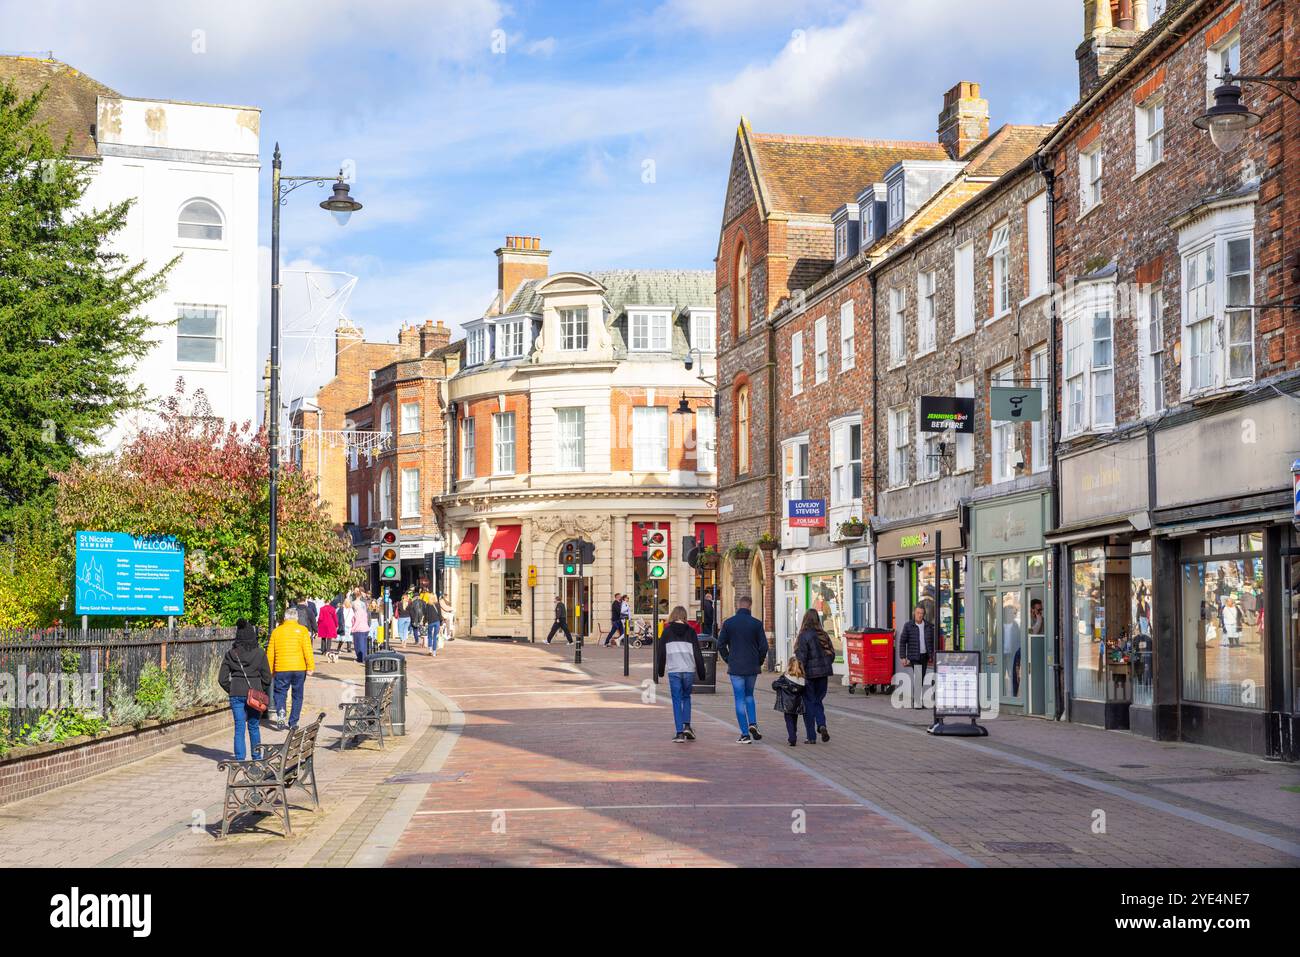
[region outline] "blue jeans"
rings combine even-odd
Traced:
[[[363,663],[366,657],[368,633],[367,631],[354,631],[352,637],[356,660]]]
[[[229,702],[234,718],[234,760],[239,761],[246,760],[250,752],[246,752],[244,742],[246,728],[250,747],[253,751],[260,743],[260,713],[248,707],[245,696],[229,696]]]
[[[683,732],[685,726],[691,724],[691,698],[695,674],[690,672],[669,672],[668,678],[672,701],[675,725],[677,734]]]
[[[273,681],[273,692],[274,706],[277,712],[284,712],[288,693],[292,688],[292,703],[288,723],[291,728],[297,727],[302,708],[306,671],[276,672]]]
[[[817,729],[826,725],[826,716],[823,702],[828,690],[829,676],[825,676],[818,678],[810,678],[806,679],[804,699],[805,703],[805,710],[804,719],[808,739],[813,740],[816,735]]]
[[[395,620],[396,626],[395,630],[396,634],[396,638],[404,643],[407,641],[410,625],[410,618],[398,618]]]
[[[427,627],[427,644],[432,653],[436,656],[439,642],[439,632],[442,623],[439,621],[431,621]]]
[[[731,681],[738,724],[742,735],[749,735],[749,726],[757,724],[754,692],[757,675],[733,675],[729,676]]]

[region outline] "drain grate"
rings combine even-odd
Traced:
[[[1150,767],[1144,764],[1119,764],[1117,767],[1127,769],[1146,769]]]
[[[394,775],[385,779],[383,783],[388,784],[410,784],[459,783],[465,778],[468,772],[449,773],[445,772],[408,772]]]
[[[1072,854],[1077,852],[1068,845],[1058,842],[1025,842],[1007,841],[1005,842],[985,842],[984,846],[993,853],[1016,854]]]

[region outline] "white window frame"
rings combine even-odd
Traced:
[[[420,469],[416,467],[403,467],[400,471],[400,518],[419,518],[421,514],[420,485]]]
[[[1141,364],[1140,398],[1143,418],[1163,412],[1166,406],[1164,384],[1165,358],[1163,324],[1163,294],[1158,286],[1152,284],[1142,289],[1139,298],[1138,342]]]
[[[581,407],[563,407],[555,409],[556,421],[555,429],[556,437],[556,472],[581,472],[585,470],[585,409]]]
[[[514,412],[493,413],[493,475],[516,475],[517,464],[516,449],[516,418]]]
[[[814,321],[815,371],[815,384],[821,384],[828,380],[829,372],[829,355],[827,317],[823,316]]]
[[[994,421],[990,415],[990,446],[991,484],[1014,480],[1017,474],[1015,467],[1019,450],[1018,431],[1016,425],[1009,421]],[[1016,369],[1014,359],[990,371],[990,387],[1011,385],[1015,385]]]
[[[1052,413],[1048,390],[1048,349],[1045,344],[1031,351],[1030,360],[1030,375],[1040,392],[1042,413],[1039,419],[1031,424],[1031,468],[1034,473],[1045,471],[1049,468],[1048,434],[1047,430],[1048,418]]]
[[[848,371],[855,368],[856,360],[856,349],[854,303],[851,299],[841,304],[839,314],[840,328],[841,372]]]
[[[1046,192],[1042,192],[1029,200],[1025,207],[1026,219],[1028,286],[1027,300],[1031,300],[1047,292],[1051,283],[1049,268],[1047,196]]]
[[[628,343],[630,351],[639,352],[668,352],[671,347],[671,316],[668,312],[652,310],[629,311],[628,319],[629,339]]]
[[[384,467],[381,472],[379,484],[380,513],[379,518],[383,521],[392,521],[392,501],[393,497],[392,476],[392,470],[388,467]]]
[[[973,333],[975,329],[974,262],[974,240],[959,245],[954,254],[954,340]]]
[[[901,366],[906,360],[905,322],[905,294],[901,288],[896,287],[889,289],[890,368]]]
[[[924,431],[921,427],[920,405],[918,401],[916,409],[915,434],[916,480],[918,484],[938,479],[940,475],[939,447],[944,437],[944,433]]]
[[[782,546],[788,548],[807,547],[810,536],[810,529],[801,527],[790,527],[788,519],[790,501],[809,498],[810,489],[811,453],[809,438],[806,434],[782,441],[782,513],[780,525],[782,532]]]
[[[471,330],[468,335],[466,365],[473,366],[481,364],[485,361],[486,353],[487,331],[486,327],[479,327]]]
[[[465,479],[472,479],[476,477],[476,437],[475,418],[466,415],[461,421],[461,477]]]
[[[182,367],[215,368],[224,367],[226,363],[226,308],[221,305],[185,302],[176,304],[177,321],[176,326],[176,365]],[[203,359],[181,359],[180,354],[180,344],[182,339],[213,343],[214,356],[211,360]],[[187,318],[214,321],[214,331],[212,335],[182,332],[181,323]]]
[[[1010,257],[1010,220],[1004,220],[994,226],[986,258],[990,260],[993,289],[993,302],[992,315],[989,321],[994,321],[1010,313],[1012,306]]]
[[[524,356],[527,349],[527,342],[525,326],[525,320],[521,318],[504,322],[497,323],[496,342],[496,357],[500,360],[516,359]]]
[[[420,402],[404,402],[399,405],[401,434],[417,434],[421,431],[420,424]],[[412,414],[409,410],[414,410]]]
[[[907,406],[889,410],[888,480],[890,488],[900,488],[909,485],[908,457],[911,446],[911,438],[910,431],[913,413]]]
[[[633,472],[660,472],[668,470],[669,437],[668,424],[668,408],[664,406],[634,406],[633,411]]]
[[[835,420],[830,425],[831,481],[831,508],[851,508],[856,510],[855,515],[861,512],[863,480],[862,435],[862,418],[860,414]],[[853,454],[852,443],[852,431],[858,429],[858,446],[856,459]],[[854,484],[858,489],[854,495]]]
[[[716,420],[715,411],[712,406],[700,406],[695,409],[695,431],[694,436],[696,460],[696,471],[702,473],[712,473],[717,471],[716,444]]]
[[[558,321],[560,332],[560,351],[579,352],[588,350],[590,339],[590,320],[588,307],[584,306],[558,309]]]
[[[225,243],[226,216],[217,203],[205,197],[192,197],[183,203],[177,215],[176,237],[179,244],[200,244],[206,246],[219,246]],[[197,204],[204,204],[216,214],[217,223],[206,223],[194,218],[187,218],[186,214],[190,207]],[[216,235],[198,235],[184,236],[181,231],[186,228],[204,231],[216,230]]]
[[[1108,281],[1079,284],[1064,322],[1063,349],[1062,402],[1065,423],[1063,431],[1066,437],[1089,432],[1109,431],[1115,424],[1115,282]],[[1099,410],[1108,407],[1109,416],[1099,415]]]
[[[359,493],[349,493],[349,523],[354,526],[358,526],[360,517],[360,497]]]
[[[791,396],[797,396],[803,393],[803,331],[799,330],[791,334]]]
[[[1101,204],[1103,198],[1104,155],[1100,138],[1087,149],[1079,151],[1079,178],[1080,218]]]
[[[1229,301],[1241,306],[1240,298],[1254,302],[1256,273],[1255,204],[1251,201],[1220,209],[1180,231],[1179,244],[1182,295],[1180,324],[1182,340],[1181,393],[1183,398],[1253,382],[1256,375],[1254,310],[1230,308]],[[1231,249],[1245,242],[1249,258],[1246,271],[1232,271]],[[1232,375],[1231,360],[1234,350],[1244,350],[1249,363],[1249,375]],[[1198,283],[1190,271],[1193,261],[1213,269],[1213,278],[1204,283]],[[1245,324],[1246,337],[1233,337],[1234,321]],[[1194,373],[1204,369],[1203,381],[1197,381]]]
[[[691,347],[705,354],[713,354],[716,350],[716,312],[712,310],[700,310],[692,309],[690,314],[691,324]]]
[[[848,250],[848,241],[847,237],[848,229],[848,221],[843,221],[835,225],[835,260],[837,263],[846,258]]]
[[[917,274],[917,357],[923,356],[935,351],[937,347],[936,321],[936,298],[937,273],[934,269]]]
[[[892,230],[902,223],[905,213],[905,186],[904,181],[902,177],[889,185],[887,189],[888,221],[888,228]]]
[[[383,435],[390,436],[394,434],[394,422],[392,404],[388,402],[384,402],[381,408],[380,427],[380,431]]]
[[[1206,73],[1206,106],[1213,106],[1213,90],[1223,82],[1216,78],[1229,70],[1235,75],[1241,73],[1241,31],[1239,25],[1207,50]]]
[[[955,434],[955,446],[954,473],[958,473],[973,470],[975,462],[974,451],[974,443],[975,437],[973,433],[959,433]],[[974,376],[958,381],[955,386],[955,395],[960,398],[975,399],[975,381]]]
[[[1135,165],[1138,176],[1164,161],[1164,139],[1165,125],[1163,93],[1156,93],[1135,107]]]

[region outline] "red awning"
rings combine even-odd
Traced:
[[[711,546],[716,549],[718,542],[717,527],[716,523],[708,522],[700,522],[696,524],[696,538],[697,546],[702,548]]]
[[[473,558],[479,542],[480,531],[478,527],[472,527],[467,529],[460,545],[457,551],[458,556],[462,562],[467,562]]]
[[[522,525],[504,525],[497,527],[487,553],[489,560],[510,559],[514,557],[517,551],[521,535]]]
[[[653,522],[647,523],[633,522],[633,558],[641,558],[644,554],[644,545],[642,541],[643,534],[648,530],[661,530],[671,532],[670,522]],[[668,546],[667,551],[670,558],[672,554],[671,543],[671,535],[666,537]]]

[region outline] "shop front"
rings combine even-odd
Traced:
[[[1157,670],[1165,664],[1170,678],[1157,688],[1161,736],[1294,760],[1297,755],[1297,691],[1300,550],[1297,546],[1291,465],[1300,455],[1300,403],[1293,395],[1276,396],[1212,416],[1188,417],[1155,435],[1156,491],[1153,534],[1157,535],[1158,592],[1157,626],[1175,636],[1168,649],[1161,647]]]
[[[774,639],[777,665],[782,669],[793,654],[795,641],[804,616],[809,609],[817,611],[835,649],[835,674],[847,674],[844,656],[844,633],[853,627],[853,595],[845,566],[845,551],[842,547],[805,552],[801,551],[775,560],[778,593],[776,634]]]
[[[956,515],[910,525],[877,530],[875,534],[876,574],[881,602],[878,626],[891,628],[896,634],[918,604],[925,608],[926,620],[938,626],[944,649],[964,648],[965,630],[963,606],[967,579],[965,544],[962,523]],[[940,561],[936,567],[936,551]]]
[[[1153,587],[1152,542],[1149,536],[1148,435],[1144,432],[1060,459],[1061,527],[1045,539],[1062,547],[1062,567],[1056,594],[1063,608],[1065,672],[1069,720],[1112,729],[1127,729],[1154,737],[1153,697],[1155,644],[1160,638],[1152,622],[1157,600]]]
[[[1055,680],[1056,659],[1051,560],[1044,541],[1044,530],[1050,519],[1050,494],[1036,492],[972,505],[970,544],[973,602],[967,609],[968,650],[981,650],[983,668],[990,676],[990,687],[996,687],[1001,708],[1016,712],[1040,716],[1054,716],[1056,699]]]

